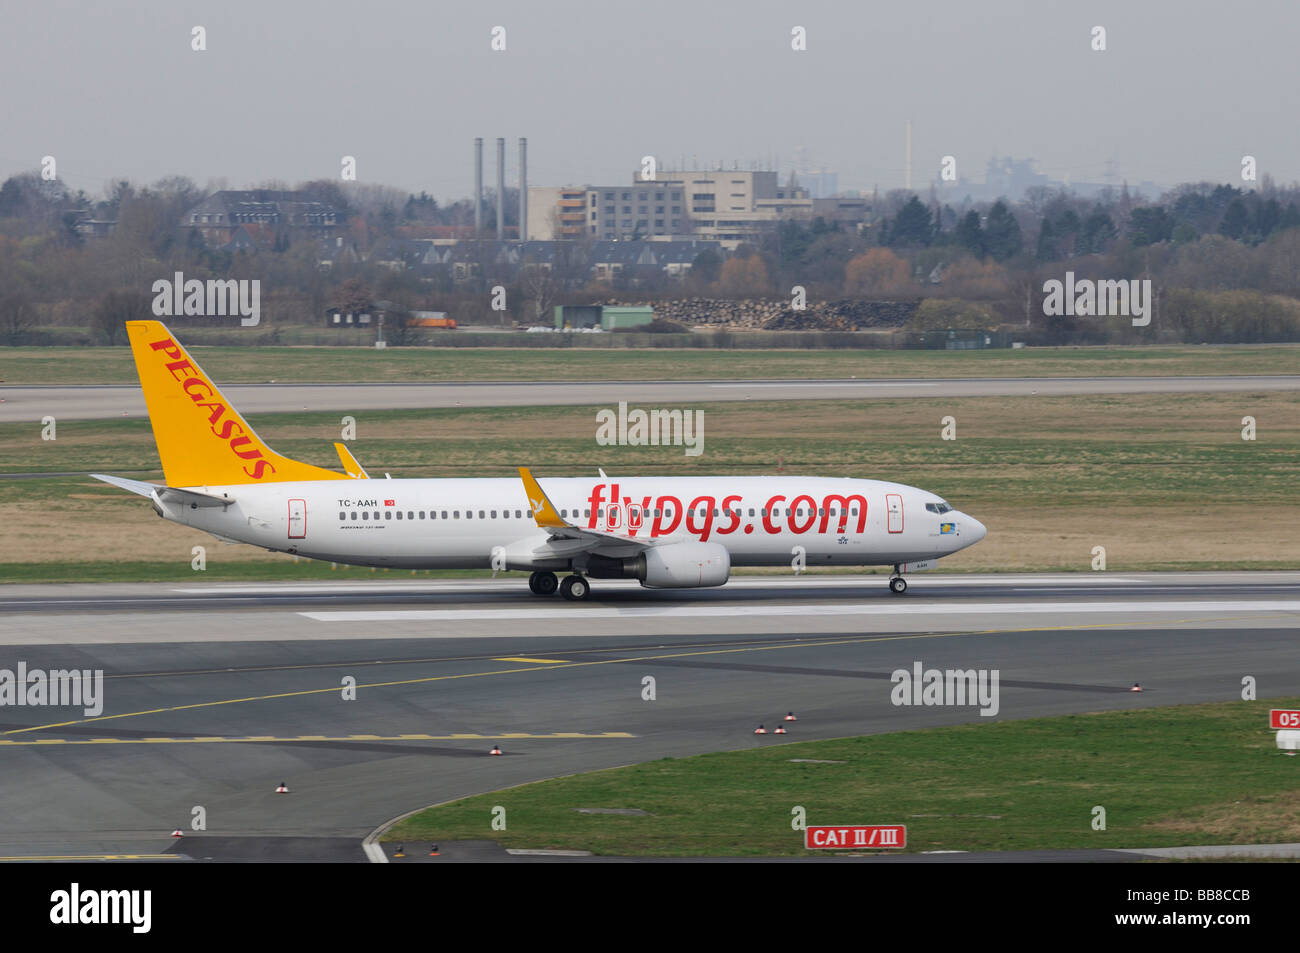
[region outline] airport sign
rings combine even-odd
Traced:
[[[902,825],[849,825],[845,826],[808,826],[805,831],[805,847],[809,849],[902,848],[906,846],[906,827]]]
[[[1283,710],[1275,709],[1270,711],[1270,729],[1279,730],[1300,729],[1300,710]]]

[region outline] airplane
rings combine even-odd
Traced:
[[[341,442],[335,444],[344,473],[285,458],[265,444],[162,322],[148,320],[125,323],[164,473],[165,485],[100,474],[93,478],[148,498],[159,516],[225,540],[334,563],[400,569],[476,568],[526,571],[533,594],[581,601],[591,594],[589,579],[635,579],[653,590],[725,585],[734,567],[892,566],[889,588],[897,595],[906,591],[906,571],[932,568],[934,561],[977,543],[987,535],[985,526],[934,494],[912,486],[878,480],[789,476],[625,477],[546,478],[544,487],[527,467],[519,467],[519,478],[431,479],[373,479]]]

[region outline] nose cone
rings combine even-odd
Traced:
[[[978,520],[967,515],[963,514],[962,524],[961,529],[964,539],[969,540],[968,545],[974,544],[984,539],[987,534],[987,529],[985,525]]]

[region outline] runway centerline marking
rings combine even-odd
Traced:
[[[830,639],[799,639],[766,645],[732,647],[719,649],[572,662],[545,666],[453,674],[357,685],[356,688],[384,688],[482,677],[556,671],[555,670],[713,655],[734,654],[794,648],[827,647],[883,642],[1040,632],[1086,630],[1127,626],[1189,624],[1197,620],[1181,619],[1056,626],[1034,626],[1017,629],[992,629],[929,633],[906,633]],[[3,731],[0,736],[12,735],[117,719],[227,705],[339,692],[338,686],[195,703],[134,712],[98,716]]]

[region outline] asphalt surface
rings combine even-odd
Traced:
[[[365,582],[334,586],[7,586],[0,590],[0,669],[104,669],[105,708],[97,720],[73,708],[0,707],[0,858],[110,855],[173,863],[188,859],[364,861],[361,839],[388,819],[425,805],[564,774],[664,757],[936,725],[988,721],[973,708],[893,707],[889,673],[921,661],[926,667],[997,668],[1002,673],[999,719],[1235,699],[1244,674],[1257,676],[1261,697],[1297,692],[1300,675],[1294,632],[1300,617],[1300,573],[1005,577],[913,576],[907,596],[890,596],[881,577],[751,578],[708,593],[662,594],[603,583],[594,602],[578,605],[532,597],[515,575],[491,583]],[[506,855],[493,845],[447,845],[447,859],[553,862],[564,858]],[[772,729],[790,709],[799,717],[786,736],[752,734],[759,722]],[[465,614],[368,621],[364,614],[395,612]],[[656,678],[657,700],[641,699],[643,676]],[[195,807],[204,808],[206,831],[190,830]],[[1044,851],[1008,860],[1080,858]],[[356,679],[356,700],[343,700],[342,684]],[[930,855],[934,861],[976,859],[976,855]]]
[[[356,412],[383,409],[513,406],[616,405],[620,401],[649,406],[720,401],[840,399],[844,400],[1010,396],[1059,396],[1100,394],[1300,391],[1300,376],[1247,376],[958,379],[674,381],[467,382],[445,383],[220,384],[223,392],[241,412],[250,414],[305,411]],[[145,403],[138,385],[0,385],[0,422],[38,421],[47,414],[62,420],[145,416]]]

